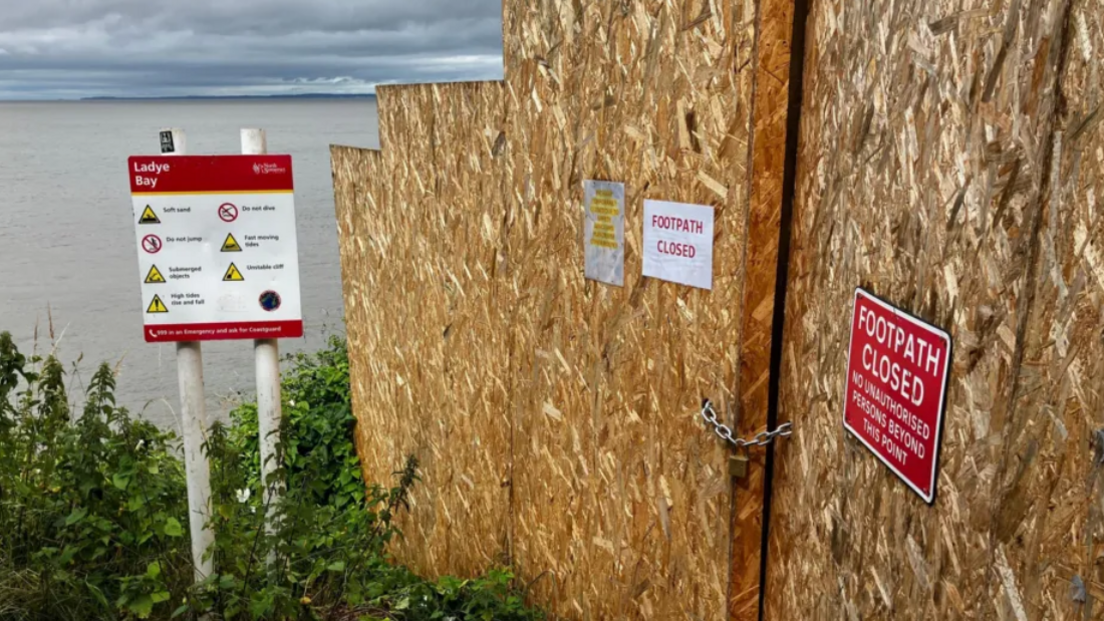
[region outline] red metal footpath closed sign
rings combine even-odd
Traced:
[[[847,373],[844,426],[929,504],[934,501],[939,450],[951,351],[951,339],[946,332],[907,314],[860,288],[855,293]]]

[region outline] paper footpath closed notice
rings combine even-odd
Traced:
[[[707,206],[652,200],[644,200],[643,275],[707,290],[712,290],[713,270],[713,250],[714,208]]]

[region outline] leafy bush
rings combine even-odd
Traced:
[[[191,609],[197,612],[216,612],[220,617],[235,618],[244,610],[254,618],[295,618],[306,602],[314,609],[331,611],[349,605],[360,605],[381,591],[380,575],[390,570],[384,561],[386,545],[397,534],[391,520],[398,511],[406,508],[406,498],[416,479],[417,462],[411,457],[398,476],[398,485],[387,491],[374,486],[366,496],[362,483],[359,501],[341,506],[312,504],[306,500],[318,491],[310,485],[290,486],[276,507],[277,525],[270,534],[263,528],[266,511],[261,495],[242,485],[246,476],[230,468],[220,467],[214,476],[213,489],[216,518],[215,573],[197,591]],[[232,464],[243,459],[228,440],[226,432],[216,431],[208,445],[213,463]],[[305,480],[314,473],[303,469],[298,475]]]
[[[382,616],[374,617],[370,614],[362,617],[360,621],[382,621],[392,619],[429,620],[500,621],[529,621],[545,617],[525,606],[522,597],[513,589],[514,575],[506,569],[491,570],[485,577],[472,580],[463,580],[447,576],[434,583],[412,578],[406,586],[394,588],[392,592],[374,600],[374,604],[386,603],[390,608],[382,610]]]
[[[0,617],[14,619],[59,619],[118,618],[117,610],[137,616],[149,616],[154,606],[171,598],[166,584],[185,582],[193,574],[181,519],[186,513],[186,493],[181,463],[170,453],[172,436],[143,421],[136,420],[114,402],[115,379],[111,369],[103,364],[91,378],[80,417],[70,409],[64,383],[64,370],[56,358],[23,357],[6,332],[0,335],[0,445],[4,449],[0,454]]]
[[[356,422],[351,409],[349,363],[345,340],[331,336],[325,349],[313,354],[300,353],[289,357],[284,367],[287,371],[282,382],[284,425],[281,435],[284,439],[282,466],[285,470],[289,488],[301,491],[300,501],[320,505],[331,505],[341,508],[363,501],[365,490],[358,456],[352,439]],[[260,470],[258,420],[256,403],[246,403],[230,412],[231,426],[227,435],[228,449],[243,457],[245,481],[251,489],[260,489]]]
[[[285,418],[278,475],[288,483],[281,501],[265,507],[260,486],[256,406],[248,403],[233,411],[230,426],[214,425],[205,444],[211,463],[215,574],[195,586],[188,534],[185,480],[176,438],[116,406],[114,372],[102,365],[91,378],[79,415],[69,402],[63,366],[53,357],[24,357],[5,332],[0,335],[0,555],[0,619],[16,621],[170,618],[281,620],[306,619],[417,621],[535,621],[545,617],[525,606],[509,570],[499,569],[471,581],[448,577],[429,583],[389,560],[386,546],[399,534],[391,519],[406,507],[410,490],[417,482],[417,461],[411,457],[397,473],[394,488],[365,487],[353,441],[354,420],[350,409],[348,360],[344,342],[333,338],[321,353],[295,356],[283,384]],[[266,530],[264,515],[273,512],[275,526]]]

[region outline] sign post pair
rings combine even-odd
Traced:
[[[207,428],[200,342],[218,340],[254,340],[257,380],[261,454],[266,503],[271,515],[279,488],[269,475],[278,467],[275,458],[281,412],[278,338],[295,338],[303,335],[292,165],[290,155],[267,155],[264,130],[242,129],[242,155],[185,156],[185,137],[181,129],[161,132],[162,156],[132,156],[128,162],[133,204],[145,340],[151,343],[176,342],[181,397],[183,436],[189,503],[189,516],[197,581],[214,571],[207,552],[214,539],[210,526],[210,468],[202,449]]]

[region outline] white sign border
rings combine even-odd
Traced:
[[[876,295],[860,286],[856,287],[853,300],[853,312],[850,320],[847,364],[845,373],[850,371],[850,359],[854,335],[855,315],[860,294],[897,317],[902,317],[923,329],[932,331],[942,336],[945,340],[947,347],[944,363],[944,380],[941,387],[935,437],[936,441],[930,481],[930,494],[926,494],[906,477],[877,450],[872,446],[853,428],[848,424],[846,414],[846,397],[850,391],[845,391],[845,401],[843,405],[843,427],[864,445],[875,456],[929,505],[934,503],[937,490],[937,477],[942,446],[942,433],[946,407],[947,393],[951,371],[950,366],[953,342],[949,334],[943,329],[916,318],[903,309],[898,308],[880,299]],[[850,383],[850,377],[846,377],[844,381]]]

